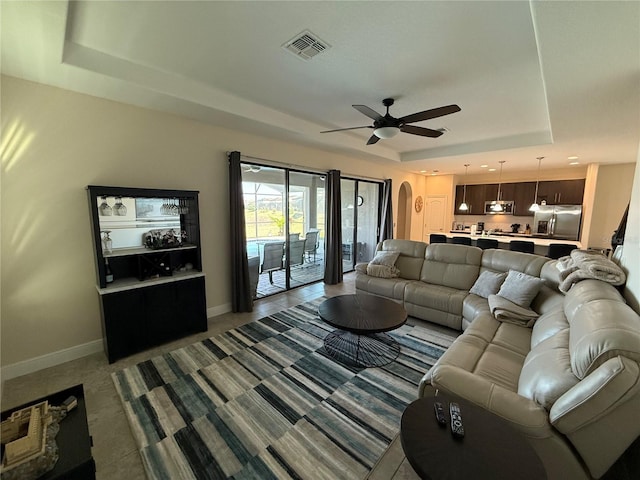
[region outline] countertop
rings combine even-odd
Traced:
[[[510,233],[504,232],[496,234],[484,235],[471,235],[468,230],[462,231],[457,231],[453,230],[445,234],[448,238],[452,238],[456,236],[469,236],[472,240],[476,240],[480,238],[485,238],[494,239],[501,243],[509,243],[510,241],[515,239],[532,241],[535,245],[542,246],[547,246],[552,243],[563,243],[575,245],[579,248],[582,248],[582,244],[578,241],[565,240],[552,238],[542,238],[528,234]]]

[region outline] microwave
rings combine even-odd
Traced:
[[[514,215],[514,201],[498,201],[500,202],[491,201],[485,202],[484,213],[487,214],[499,214]],[[494,206],[497,202],[503,209],[498,211],[494,210]]]

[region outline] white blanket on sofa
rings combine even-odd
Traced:
[[[559,277],[561,281],[558,287],[560,291],[567,293],[574,284],[584,279],[597,279],[615,285],[623,285],[626,279],[626,276],[623,270],[615,263],[607,258],[602,253],[577,249],[572,251],[569,256],[562,257],[557,261],[556,266],[560,271]]]
[[[533,310],[522,307],[499,295],[491,294],[488,298],[488,302],[491,312],[497,320],[504,322],[511,323],[531,328],[539,316],[539,314]]]

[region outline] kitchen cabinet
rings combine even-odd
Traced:
[[[585,183],[585,179],[578,179],[576,180],[568,180],[546,181],[540,182],[538,192],[538,203],[540,204],[543,200],[550,205],[560,204],[573,205],[581,205],[583,201]]]
[[[556,204],[581,205],[583,200],[585,179],[565,180],[539,182],[538,195],[538,204],[544,199],[548,205]],[[472,215],[484,215],[484,204],[488,201],[493,201],[497,199],[498,183],[486,184],[467,185],[466,194],[466,199],[469,209],[466,213],[457,209],[463,200],[463,185],[456,186],[456,198],[454,214],[459,215],[463,214]],[[504,183],[500,185],[500,200],[514,201],[514,215],[521,216],[533,216],[533,212],[528,211],[534,201],[536,182],[517,182],[515,183]]]
[[[129,355],[177,338],[207,330],[205,282],[201,264],[198,195],[197,191],[147,189],[97,186],[88,186],[88,190],[96,272],[96,284],[100,300],[104,348],[110,363]],[[126,206],[116,215],[116,205]]]
[[[535,213],[528,210],[534,200],[536,182],[519,182],[521,183],[512,184],[516,186],[513,198],[514,204],[514,215],[519,216],[533,216]]]
[[[466,195],[466,199],[469,209],[467,212],[461,212],[458,208],[463,200],[463,185],[458,185],[456,188],[456,198],[454,214],[479,215],[484,215],[484,205],[487,198],[491,197],[495,201],[497,194],[497,184],[480,184],[476,185],[467,185]]]

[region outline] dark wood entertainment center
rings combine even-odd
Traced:
[[[200,243],[198,191],[150,189],[100,186],[87,186],[96,266],[97,289],[100,299],[104,345],[109,363],[146,349],[193,333],[206,331],[207,325],[204,272],[202,274]],[[153,242],[149,232],[159,232],[156,237],[171,241],[175,232],[176,243]],[[104,238],[112,233],[112,248],[105,248]],[[111,205],[126,205],[118,216]],[[107,283],[108,275],[113,275],[113,281]]]

